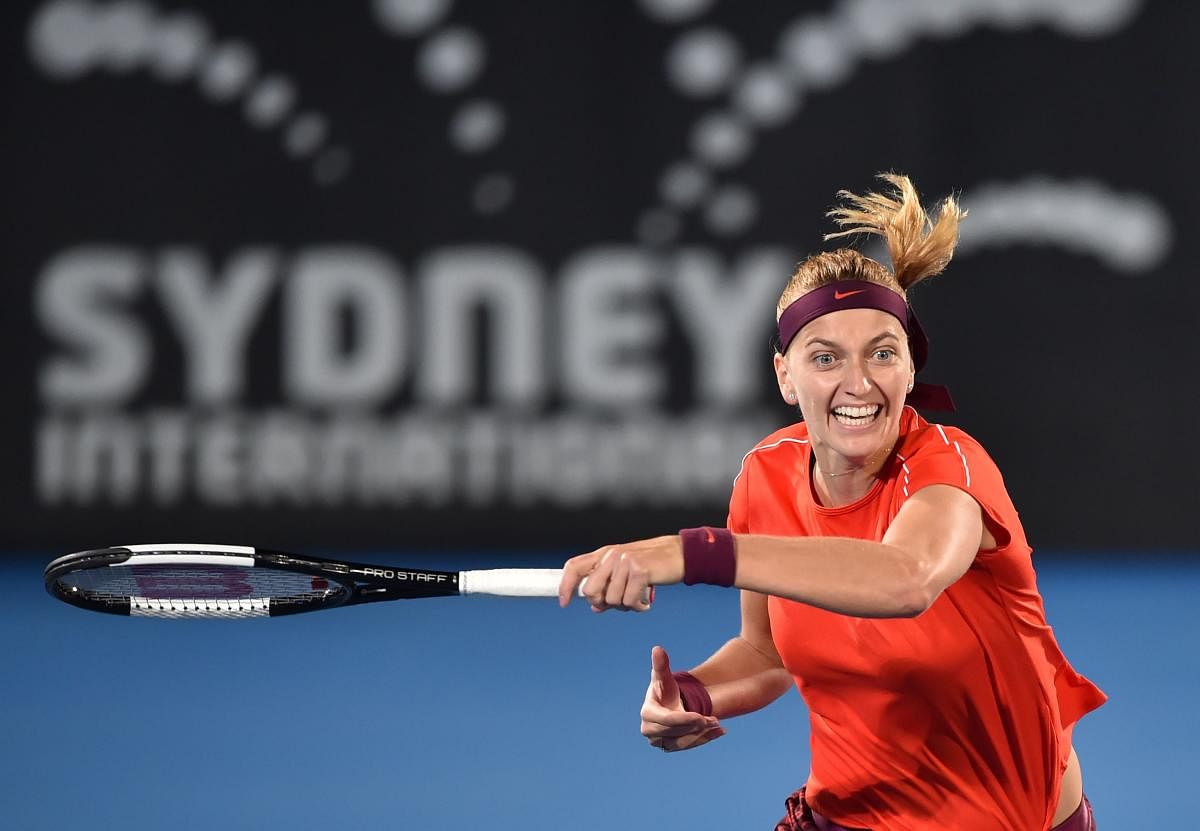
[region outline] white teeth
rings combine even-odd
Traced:
[[[874,421],[881,410],[881,405],[858,406],[860,407],[842,406],[836,407],[833,412],[835,420],[842,424],[850,426],[864,426]]]
[[[880,405],[871,405],[869,406],[854,407],[842,406],[833,409],[836,415],[846,416],[856,418],[861,418],[875,415],[880,409]]]

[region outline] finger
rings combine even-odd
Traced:
[[[605,601],[605,596],[612,569],[615,565],[614,554],[615,549],[610,547],[603,552],[595,563],[594,567],[588,575],[587,582],[583,589],[584,595],[595,610],[602,611],[608,607]]]
[[[707,729],[719,725],[719,720],[714,717],[686,711],[665,710],[649,706],[642,709],[640,716],[644,725],[652,725],[657,729],[664,731],[670,731],[677,734],[681,731],[697,731]]]
[[[724,728],[717,727],[700,734],[685,736],[664,742],[664,749],[668,752],[691,749],[701,746],[725,734]]]
[[[558,592],[560,607],[566,607],[575,595],[580,584],[592,569],[601,552],[593,551],[570,559],[564,564],[563,573]]]
[[[675,738],[699,735],[720,726],[713,726],[705,724],[699,726],[679,727],[665,727],[661,725],[648,723],[640,731],[644,737]]]
[[[604,598],[605,603],[609,606],[615,608],[624,607],[624,600],[626,585],[629,575],[629,559],[626,552],[614,553],[613,559],[614,563]]]
[[[625,607],[638,611],[647,611],[650,607],[650,596],[647,586],[647,572],[635,559],[628,564],[628,573],[625,592],[622,602]]]
[[[660,646],[652,647],[651,660],[652,667],[650,689],[653,693],[653,698],[664,707],[680,711],[682,707],[678,686],[672,674],[668,655],[665,649]]]

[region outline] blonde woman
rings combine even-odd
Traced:
[[[796,684],[810,711],[812,768],[806,785],[790,797],[779,829],[898,831],[1089,831],[1096,828],[1071,740],[1074,723],[1106,700],[1102,692],[1067,663],[1048,625],[1023,529],[995,463],[967,432],[927,421],[913,408],[952,409],[947,390],[915,382],[927,354],[926,338],[906,300],[907,289],[947,267],[964,213],[950,197],[931,220],[907,177],[889,174],[887,193],[842,194],[844,205],[830,214],[843,229],[829,238],[862,231],[883,237],[893,264],[891,269],[849,248],[818,254],[801,263],[782,293],[777,312],[779,339],[774,365],[781,396],[799,409],[802,421],[768,436],[746,455],[733,488],[727,528],[686,529],[674,535],[598,549],[567,561],[559,598],[564,606],[586,576],[585,595],[595,609],[645,609],[644,588],[681,582],[735,586],[741,590],[741,632],[691,672],[672,674],[664,649],[652,649],[652,678],[642,709],[642,732],[654,746],[670,751],[698,747],[725,733],[719,719],[761,709]]]

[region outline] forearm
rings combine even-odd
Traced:
[[[927,567],[903,549],[893,545],[857,539],[825,537],[777,537],[757,535],[740,535],[736,537],[737,553],[736,584],[739,588],[794,600],[841,614],[872,618],[912,617],[924,610],[932,600],[928,595]]]
[[[713,703],[713,715],[719,718],[733,717],[760,710],[776,700],[793,686],[793,678],[784,668],[775,668],[742,678],[706,687]]]
[[[740,715],[763,708],[781,696],[792,684],[791,676],[781,665],[777,657],[758,649],[741,635],[730,640],[708,659],[690,671],[695,678],[704,684],[712,700],[714,715],[725,717]]]

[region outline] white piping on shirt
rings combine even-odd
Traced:
[[[745,461],[754,453],[764,450],[772,449],[786,443],[805,444],[809,444],[809,440],[804,440],[785,437],[773,443],[752,448],[751,450],[744,455],[741,461],[738,474],[734,478],[735,483],[744,470]]]

